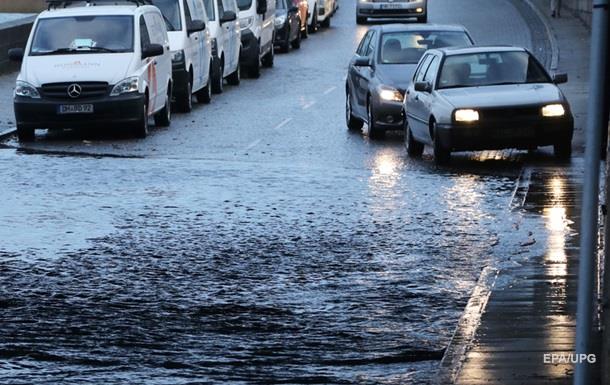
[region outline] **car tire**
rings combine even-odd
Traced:
[[[363,17],[357,16],[356,18],[356,22],[359,26],[360,25],[366,24],[367,20],[367,17]]]
[[[177,95],[176,99],[177,109],[181,112],[185,113],[189,113],[193,110],[192,97],[192,78],[190,73],[188,77],[187,83],[184,87],[185,91]]]
[[[309,35],[309,26],[307,24],[307,19],[306,17],[305,24],[305,28],[301,29],[301,33],[300,34],[302,39],[307,39]]]
[[[450,150],[442,146],[439,134],[437,129],[436,122],[432,122],[432,127],[434,135],[434,140],[433,147],[435,164],[439,165],[443,165],[449,163],[451,156]]]
[[[223,87],[224,59],[219,59],[221,60],[216,61],[217,63],[214,68],[212,79],[212,92],[215,94],[221,94],[223,91]]]
[[[300,30],[298,34],[297,32],[297,37],[291,43],[292,48],[295,49],[300,49],[301,45],[302,36],[300,32]],[[299,24],[300,26],[300,22],[299,20]]]
[[[273,43],[270,50],[267,54],[263,56],[262,61],[262,65],[267,68],[269,68],[273,67],[274,63],[274,54],[275,49]]]
[[[563,160],[569,160],[571,157],[572,153],[572,149],[571,140],[564,140],[560,142],[559,142],[554,145],[554,155],[556,159]]]
[[[35,140],[35,129],[31,128],[24,127],[19,125],[17,125],[17,133],[18,141],[23,143],[36,141]]]
[[[228,85],[237,86],[240,84],[241,80],[241,66],[238,60],[238,64],[234,72],[230,74],[227,78]]]
[[[171,125],[171,90],[168,90],[168,94],[167,94],[164,108],[155,114],[154,117],[155,125],[159,127],[167,127]]]
[[[148,100],[143,103],[143,109],[140,115],[140,119],[135,124],[134,129],[134,133],[135,137],[142,139],[146,138],[148,136],[149,130],[148,104]]]
[[[196,93],[197,100],[199,103],[208,104],[211,102],[212,98],[211,84],[212,74],[211,65],[210,67],[210,72],[206,86],[205,86],[200,90]]]
[[[413,136],[410,127],[405,119],[404,130],[404,141],[406,150],[408,155],[413,158],[418,158],[422,156],[424,151],[424,144],[416,141]]]
[[[383,137],[385,133],[383,130],[378,127],[375,123],[374,113],[372,108],[370,98],[367,104],[367,117],[368,135],[370,139],[378,139]]]
[[[308,26],[309,32],[310,33],[314,34],[315,33],[318,31],[318,22],[317,5],[314,7],[312,19],[312,23]]]
[[[354,116],[352,112],[351,99],[351,97],[349,91],[348,91],[346,95],[346,120],[347,126],[349,130],[361,130],[364,124],[364,122],[360,119]]]
[[[321,23],[321,27],[325,28],[329,28],[331,24],[331,14],[327,15],[326,19]]]

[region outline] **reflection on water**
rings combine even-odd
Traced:
[[[543,217],[545,221],[545,226],[548,232],[547,245],[547,251],[545,255],[545,260],[548,273],[556,277],[553,282],[564,285],[566,281],[567,270],[566,239],[570,230],[570,223],[567,218],[567,210],[565,205],[564,182],[562,178],[558,177],[553,177],[550,182],[550,190],[548,206],[543,208]]]

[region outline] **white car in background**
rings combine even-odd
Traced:
[[[213,63],[212,70],[212,92],[220,94],[223,90],[223,81],[225,78],[230,85],[239,85],[241,77],[240,68],[241,42],[241,32],[238,19],[237,18],[239,11],[236,0],[203,0],[209,20],[208,29],[211,39]]]
[[[193,109],[192,100],[193,93],[197,96],[197,100],[204,103],[209,103],[211,99],[211,91],[210,87],[212,54],[209,33],[206,29],[208,20],[202,0],[151,0],[152,4],[159,8],[165,19],[168,31],[172,53],[174,88],[174,97],[176,105],[181,112],[189,112]]]
[[[357,0],[356,13],[356,18],[357,24],[364,24],[370,18],[385,18],[400,19],[415,18],[420,23],[427,23],[428,17],[428,0]]]
[[[322,27],[326,28],[330,27],[331,19],[334,14],[336,10],[336,0],[318,0],[317,9],[318,15],[317,17],[318,21]]]
[[[260,77],[261,66],[272,67],[274,63],[275,20],[275,0],[238,0],[239,14],[241,32],[242,48],[241,62],[245,69],[247,69],[251,77],[256,78]]]
[[[148,135],[150,115],[158,126],[169,126],[171,121],[172,71],[170,44],[164,19],[158,8],[148,5],[105,5],[85,6],[85,2],[58,2],[50,2],[49,10],[42,12],[35,21],[25,49],[11,49],[8,54],[11,60],[23,62],[16,83],[14,103],[18,137],[20,141],[31,141],[35,139],[35,129],[113,127],[121,127],[130,130],[139,138]],[[96,4],[108,3],[98,0]]]

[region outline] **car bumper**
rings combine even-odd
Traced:
[[[387,3],[359,2],[357,6],[357,16],[364,17],[376,17],[381,18],[388,17],[386,18],[402,17],[408,18],[415,17],[424,17],[427,13],[427,6],[421,3]]]
[[[373,99],[372,110],[377,128],[384,130],[396,130],[404,128],[404,121],[405,117],[403,111],[403,105],[401,102],[397,102],[382,100],[378,97]]]
[[[528,149],[534,147],[552,145],[566,141],[571,141],[573,136],[573,117],[562,119],[537,119],[515,122],[511,124],[504,123],[500,125],[484,125],[480,124],[470,125],[447,124],[437,126],[440,141],[442,146],[453,151],[463,151],[492,150],[509,148]]]
[[[247,29],[241,31],[242,50],[241,51],[240,62],[243,64],[250,65],[259,59],[260,54],[260,50],[258,40],[252,31]]]
[[[111,125],[137,123],[141,118],[145,98],[143,94],[136,93],[114,97],[109,96],[93,99],[84,99],[78,102],[62,100],[35,99],[16,97],[14,101],[14,107],[17,125],[26,128],[88,128],[107,127]],[[94,113],[78,114],[58,114],[59,106],[68,104],[92,104]]]
[[[182,94],[186,92],[186,90],[189,74],[187,70],[184,62],[173,62],[172,65],[173,87],[173,94]]]
[[[274,44],[276,45],[280,45],[285,44],[289,42],[289,23],[285,23],[281,26],[276,26],[275,29],[275,37]]]

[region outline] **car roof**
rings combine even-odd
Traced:
[[[407,32],[411,31],[415,32],[419,31],[423,32],[430,31],[437,31],[460,32],[465,32],[466,28],[460,25],[430,24],[404,24],[395,23],[391,24],[387,24],[375,26],[370,29],[378,29],[382,32]]]
[[[156,7],[148,5],[140,6],[124,4],[124,5],[75,6],[63,8],[52,8],[42,12],[39,16],[39,18],[46,18],[78,16],[109,15],[133,15],[153,10],[157,11]]]
[[[435,49],[436,51],[440,51],[442,53],[446,56],[460,55],[465,54],[488,53],[493,52],[527,52],[526,48],[504,45],[489,45],[487,46],[458,47],[448,47]]]

